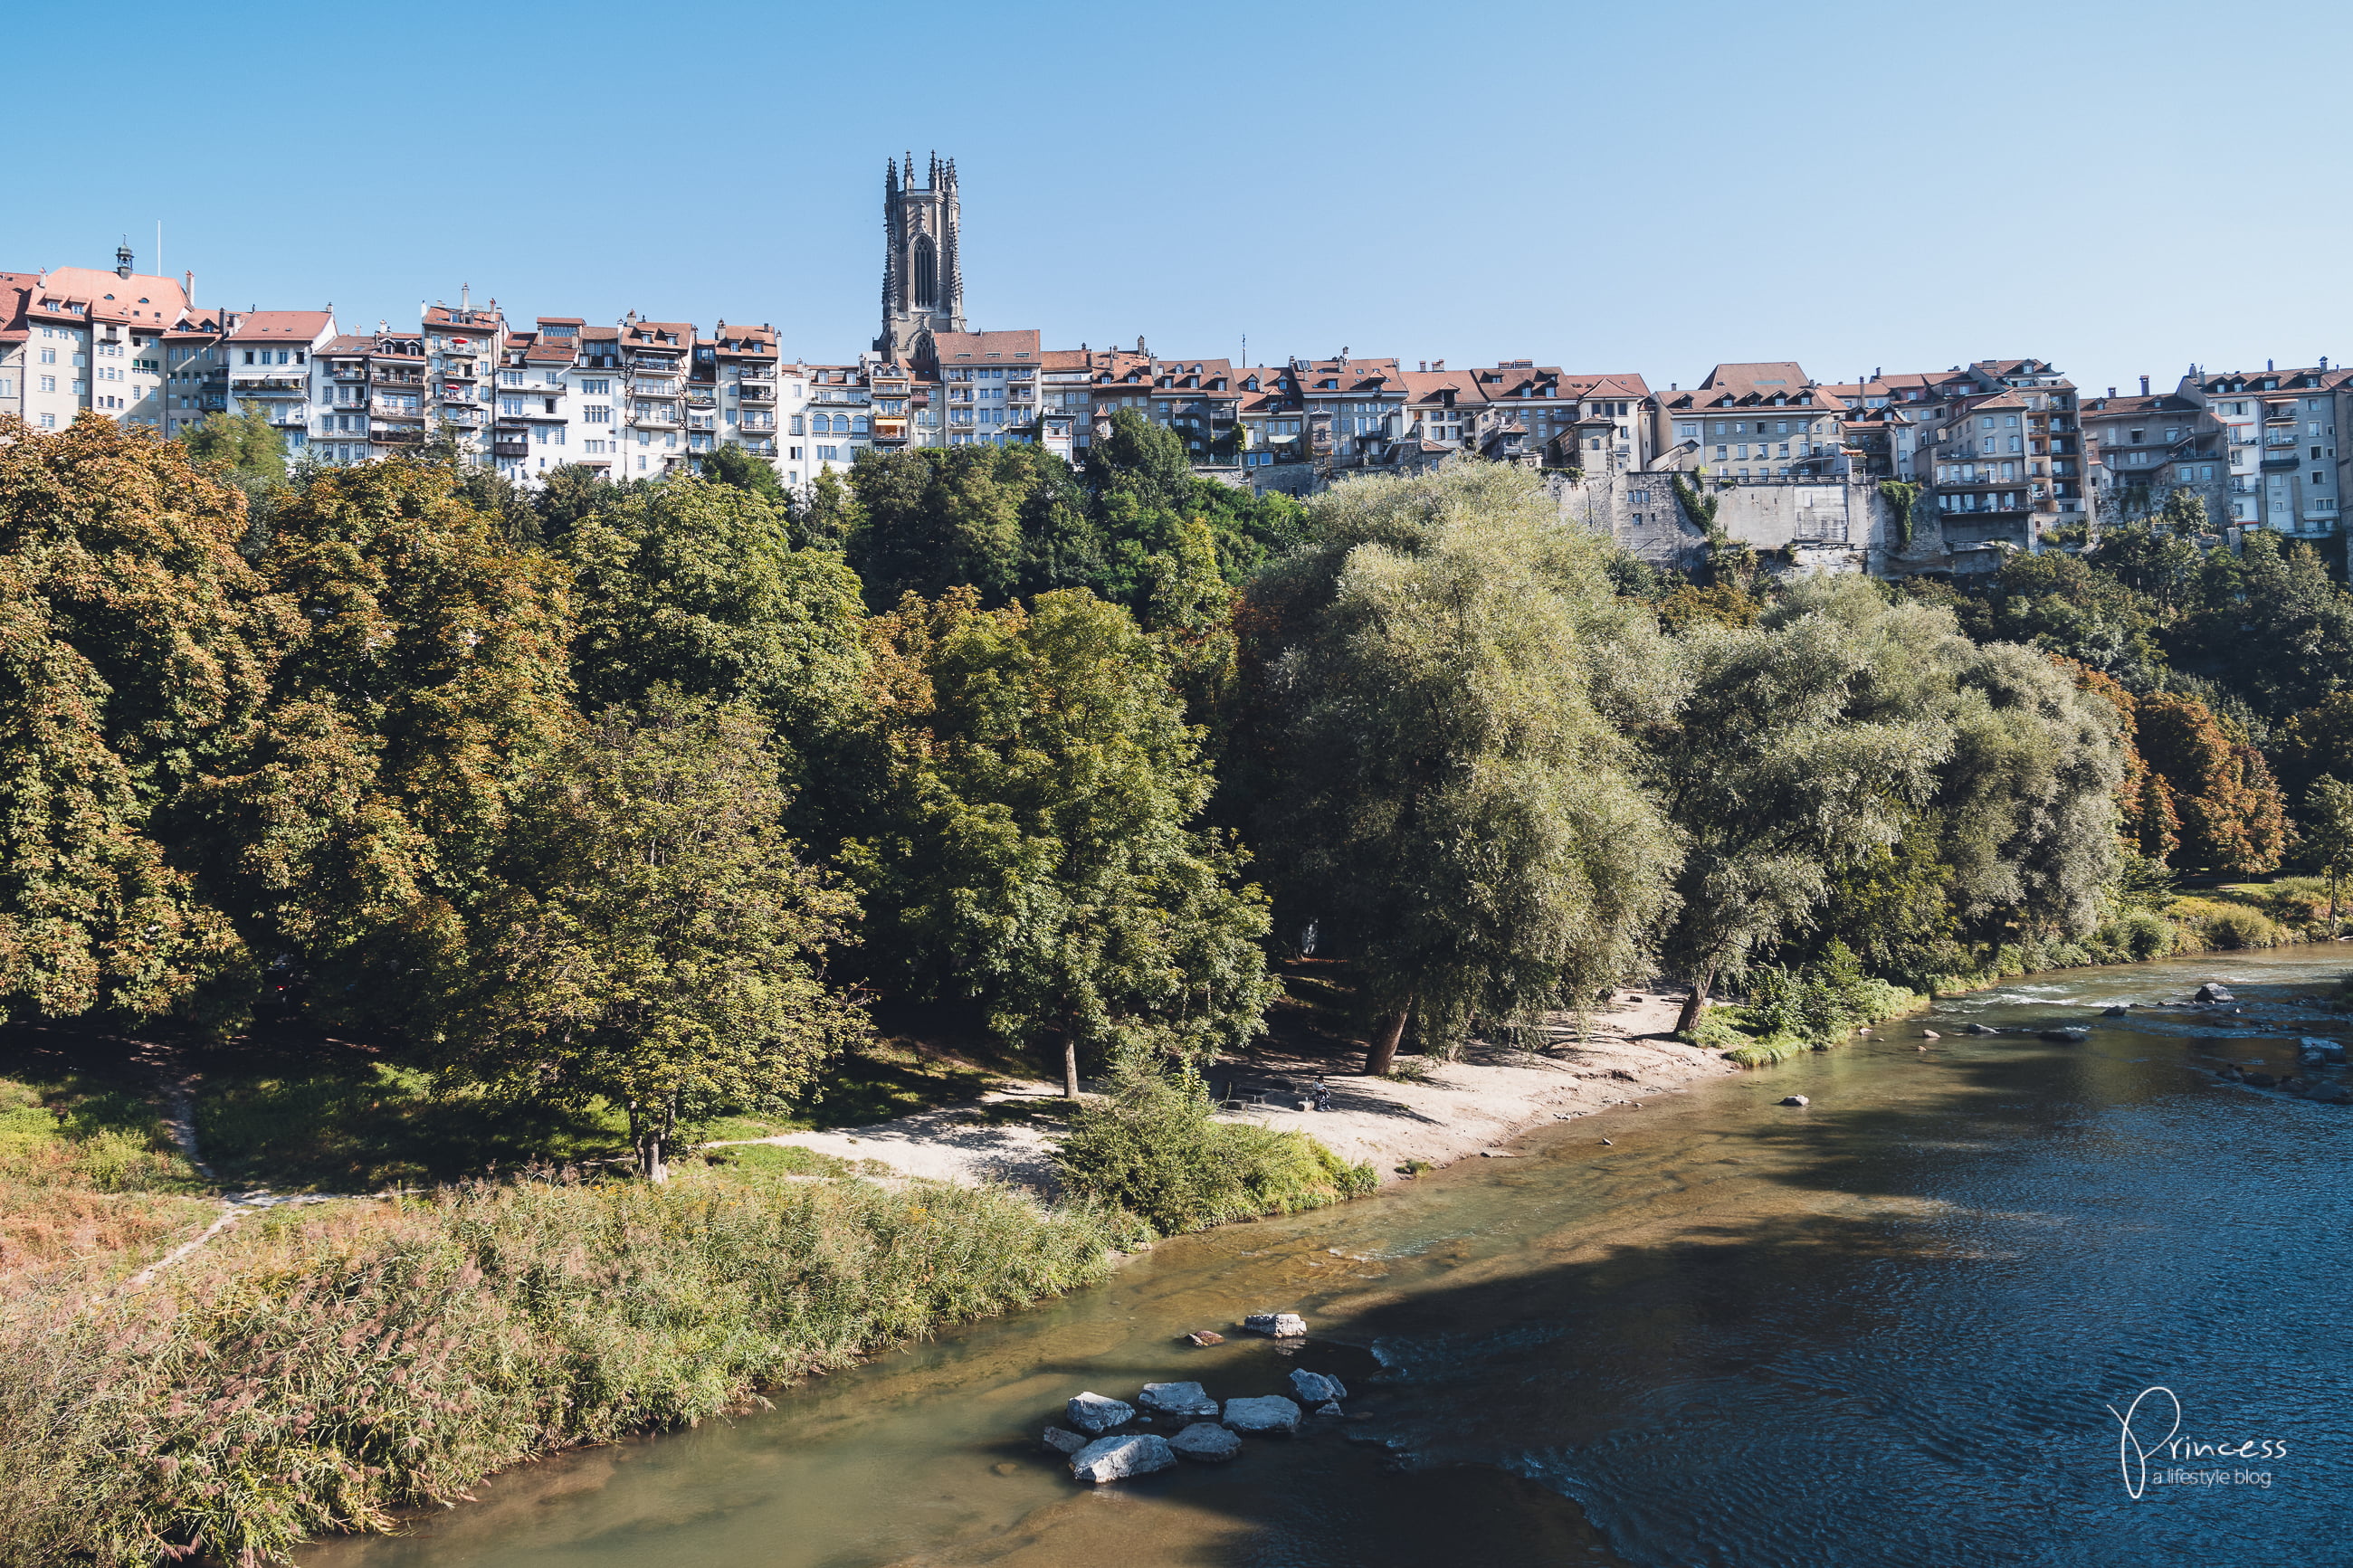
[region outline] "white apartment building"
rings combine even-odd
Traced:
[[[2353,373],[2323,363],[2314,367],[2216,373],[2192,367],[2177,386],[2175,398],[2201,411],[2221,426],[2229,457],[2228,483],[2222,500],[2228,510],[2218,521],[2315,537],[2338,531],[2349,462],[2339,452],[2337,425],[2353,408]]]
[[[290,459],[303,456],[312,427],[314,400],[326,385],[326,372],[317,362],[320,352],[338,335],[330,310],[255,310],[236,317],[221,345],[227,368],[227,400],[231,407],[260,410],[284,439]]]
[[[201,416],[204,409],[175,406],[174,393],[201,401],[203,391],[175,381],[170,356],[174,342],[193,350],[217,338],[223,313],[192,309],[183,281],[134,272],[132,253],[120,248],[114,271],[69,267],[33,272],[0,273],[0,412],[16,414],[36,428],[65,428],[85,409],[169,434],[175,417]]]
[[[641,320],[632,312],[621,324],[616,341],[621,362],[621,382],[616,384],[617,405],[625,411],[614,478],[656,478],[685,468],[689,456],[685,442],[685,404],[687,374],[697,334],[691,322]]]
[[[872,442],[871,374],[865,364],[828,365],[795,366],[798,374],[786,376],[787,401],[799,410],[786,413],[786,483],[809,483],[826,472],[845,472]],[[805,463],[788,454],[797,447],[807,455]],[[800,479],[790,478],[796,471],[805,476]]]
[[[456,436],[461,451],[480,460],[491,458],[492,374],[501,361],[507,329],[494,299],[483,309],[472,308],[469,289],[461,291],[461,306],[453,308],[438,302],[420,308],[420,331],[427,353],[426,410],[430,417]]]

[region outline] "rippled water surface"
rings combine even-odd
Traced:
[[[1103,1288],[781,1394],[772,1414],[521,1469],[404,1539],[317,1546],[303,1560],[344,1568],[854,1568],[886,1563],[1299,1565],[1559,1563],[1657,1566],[2348,1563],[2348,1316],[2353,1314],[2353,1112],[2212,1080],[2223,1060],[2292,1070],[2296,1035],[2353,1036],[2353,1019],[2309,1001],[2353,964],[2342,949],[2310,948],[2059,974],[1957,1001],[1856,1045],[1549,1131],[1512,1161],[1477,1160],[1341,1209],[1167,1243]],[[1351,1420],[1318,1423],[1291,1444],[1251,1441],[1240,1460],[1082,1493],[1034,1447],[1037,1431],[1081,1388],[1129,1398],[1143,1382],[1198,1376],[1218,1397],[1277,1392],[1293,1365],[1337,1372],[1352,1384]],[[2181,1440],[2286,1445],[2284,1458],[2168,1458],[2158,1408],[2142,1498],[2126,1492],[2115,1407],[2156,1384],[2179,1399]],[[1176,1337],[1273,1306],[1306,1312],[1316,1337],[1293,1358],[1261,1341],[1193,1351]],[[2107,1020],[2094,1007],[2159,1002],[2227,976],[2244,1011],[2149,1007]],[[2091,1023],[2086,1045],[1957,1035],[1968,1024]]]

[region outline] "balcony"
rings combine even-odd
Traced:
[[[745,416],[741,419],[741,428],[748,435],[754,433],[774,434],[776,428],[775,419],[772,416]]]
[[[271,377],[232,381],[229,391],[235,395],[280,397],[301,395],[308,392],[307,380],[292,378]]]
[[[473,389],[444,387],[438,396],[438,401],[446,405],[479,405],[481,400]]]
[[[658,375],[674,374],[679,369],[681,362],[671,356],[650,357],[638,355],[631,357],[630,367],[633,373]]]
[[[691,408],[705,409],[714,407],[715,396],[712,390],[705,388],[696,388],[689,391],[686,395],[687,404]]]
[[[367,437],[375,445],[421,445],[424,439],[424,433],[420,427],[378,427]]]
[[[339,382],[365,382],[368,378],[368,369],[364,364],[348,365],[337,364],[331,373],[332,378]]]
[[[426,378],[421,371],[389,369],[380,369],[375,372],[374,379],[379,384],[421,385]]]
[[[375,416],[417,419],[424,417],[421,410],[413,401],[379,398],[367,405],[367,411]]]
[[[520,458],[527,457],[529,453],[529,445],[528,441],[499,439],[491,444],[494,457]]]
[[[739,388],[739,400],[745,405],[773,405],[776,397],[773,384],[765,386],[746,382]]]
[[[443,416],[447,422],[455,426],[469,429],[478,428],[484,421],[480,410],[470,408],[451,408],[444,411]]]
[[[672,405],[649,404],[633,405],[630,419],[632,425],[642,427],[676,429],[681,426],[678,410]]]
[[[470,362],[452,360],[445,360],[443,368],[438,374],[448,379],[467,381],[479,381],[480,377],[476,367]]]
[[[2266,451],[2261,466],[2264,471],[2284,471],[2297,468],[2302,460],[2294,449],[2279,452]]]

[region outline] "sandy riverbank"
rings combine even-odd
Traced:
[[[1240,1097],[1265,1091],[1266,1101],[1232,1111],[1230,1117],[1306,1131],[1350,1162],[1370,1162],[1386,1183],[1410,1162],[1438,1166],[1492,1151],[1535,1127],[1638,1102],[1699,1079],[1741,1070],[1717,1055],[1672,1038],[1676,1003],[1651,993],[1577,1018],[1566,1013],[1550,1016],[1541,1049],[1523,1052],[1474,1045],[1456,1062],[1406,1058],[1427,1068],[1423,1081],[1365,1077],[1351,1058],[1339,1072],[1331,1058],[1268,1047],[1240,1061],[1222,1063],[1208,1075],[1212,1083]],[[1050,1155],[1060,1086],[1042,1081],[1008,1080],[974,1102],[928,1110],[864,1127],[786,1134],[753,1142],[799,1146],[843,1159],[880,1161],[899,1174],[969,1184],[998,1180],[1050,1195],[1055,1187]],[[1302,1112],[1296,1097],[1271,1088],[1274,1079],[1310,1080],[1320,1072],[1333,1091],[1329,1111]]]

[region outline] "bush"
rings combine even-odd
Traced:
[[[2222,949],[2244,949],[2278,945],[2283,935],[2274,922],[2258,910],[2243,908],[2227,908],[2206,919],[2204,928],[2206,938],[2213,946]]]
[[[2172,922],[2152,910],[2135,910],[2126,912],[2100,933],[2107,946],[2127,962],[2145,962],[2169,955],[2177,945],[2177,931]]]
[[[1121,1207],[1165,1237],[1239,1219],[1296,1212],[1369,1193],[1378,1181],[1370,1165],[1349,1165],[1303,1132],[1215,1121],[1207,1090],[1190,1068],[1167,1076],[1146,1067],[1122,1068],[1113,1096],[1083,1106],[1057,1146],[1055,1164],[1068,1191]]]
[[[83,1285],[65,1279],[0,1300],[0,1563],[149,1563],[200,1541],[211,1561],[280,1561],[304,1538],[331,1531],[390,1531],[399,1509],[455,1502],[488,1473],[542,1453],[718,1414],[765,1386],[848,1363],[878,1348],[1103,1279],[1109,1247],[1139,1239],[1125,1217],[1090,1204],[1052,1212],[1006,1190],[797,1181],[683,1169],[670,1184],[476,1184],[414,1201],[278,1213],[198,1252],[142,1294],[90,1300]]]

